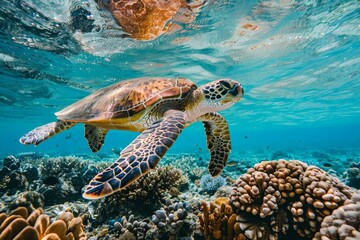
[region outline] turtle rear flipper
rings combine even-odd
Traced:
[[[182,131],[186,124],[184,112],[176,111],[171,110],[160,120],[151,125],[128,146],[121,152],[118,160],[96,176],[93,179],[89,184],[84,192],[83,197],[89,199],[97,199],[111,194],[127,186],[140,177],[145,174],[151,169],[154,169],[160,160],[172,145]]]
[[[72,127],[77,124],[74,122],[70,122],[58,120],[59,121],[49,123],[45,125],[36,128],[26,134],[19,139],[20,143],[28,145],[30,144],[37,145],[51,137],[59,133]]]
[[[204,126],[207,142],[207,147],[210,152],[210,161],[208,167],[210,174],[214,177],[219,175],[222,171],[226,164],[229,155],[231,151],[231,143],[229,130],[228,125],[224,117],[223,117],[218,113],[214,112],[210,112],[201,116],[196,120],[202,121]]]
[[[103,146],[105,137],[108,131],[108,129],[106,129],[94,126],[93,125],[85,124],[85,138],[87,139],[88,143],[89,146],[93,153],[94,153],[98,152],[101,148]]]

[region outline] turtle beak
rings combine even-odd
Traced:
[[[233,104],[239,101],[243,96],[244,95],[244,91],[241,85],[242,84],[235,84],[232,89],[230,89],[225,97],[221,102],[222,104],[226,104],[227,103],[232,102]]]
[[[234,100],[234,102],[236,102],[240,100],[243,96],[244,95],[244,91],[241,85],[242,84],[236,84],[230,91],[229,89],[229,93],[233,96]]]

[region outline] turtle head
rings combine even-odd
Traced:
[[[217,111],[225,109],[231,106],[235,103],[241,99],[244,94],[244,91],[241,84],[231,79],[221,79],[214,81],[204,85],[198,89],[201,91],[204,98],[204,102],[217,110]]]

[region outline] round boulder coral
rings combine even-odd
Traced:
[[[331,215],[324,218],[324,220],[321,225],[319,232],[315,234],[315,239],[322,240],[340,239],[343,240],[351,240],[360,239],[360,193],[358,193],[353,196],[351,200],[347,200],[343,206],[333,211]]]
[[[295,230],[300,237],[313,237],[315,233],[319,230],[321,223],[325,217],[330,215],[334,210],[343,205],[346,200],[352,197],[353,191],[341,182],[324,171],[314,166],[309,166],[302,162],[294,160],[287,161],[283,160],[277,161],[264,161],[249,169],[247,173],[242,175],[235,183],[230,198],[230,202],[236,211],[238,215],[246,216],[246,214],[260,217],[259,221],[263,222],[269,221],[281,211],[289,215],[291,229]]]

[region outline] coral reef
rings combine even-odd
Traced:
[[[37,192],[33,191],[26,191],[24,192],[20,192],[17,194],[7,197],[6,201],[4,208],[0,208],[0,211],[3,212],[13,210],[19,207],[25,207],[29,212],[33,212],[35,209],[44,207],[44,196],[41,194]]]
[[[231,218],[233,226],[233,235],[240,239],[276,239],[296,236],[304,238],[312,238],[320,228],[321,223],[325,217],[330,215],[336,209],[344,205],[345,201],[351,198],[354,193],[352,189],[343,184],[337,179],[331,176],[324,171],[314,166],[308,166],[302,162],[294,160],[288,161],[281,160],[277,161],[266,161],[256,164],[254,168],[249,169],[247,173],[240,176],[233,186],[233,190],[229,197],[229,202],[236,217]],[[224,214],[220,209],[224,206],[228,206],[227,203],[219,206],[210,203],[210,210],[203,204],[203,213],[200,218],[200,223],[202,231],[208,239],[219,239],[222,235],[231,234],[225,231],[224,225],[228,224],[227,219],[231,216]],[[212,219],[216,219],[215,224],[211,223]]]
[[[353,162],[350,164],[350,168],[347,170],[346,175],[346,181],[348,186],[353,187],[359,189],[360,187],[360,162]]]
[[[228,203],[228,198],[222,199],[216,203],[210,202],[209,207],[203,200],[201,204],[202,208],[202,214],[199,214],[200,230],[203,234],[206,240],[217,239],[233,239],[234,235],[234,226],[237,215],[233,213],[233,208]]]
[[[187,237],[191,237],[196,225],[196,217],[194,214],[190,213],[185,203],[181,202],[177,202],[173,203],[169,200],[166,201],[166,206],[156,211],[155,212],[152,217],[152,222],[156,225],[160,232],[158,237],[161,239],[175,239]]]
[[[152,226],[150,225],[148,221],[140,221],[135,219],[134,215],[130,215],[127,219],[126,215],[119,219],[119,221],[115,221],[113,225],[115,231],[119,232],[120,234],[120,238],[125,239],[127,239],[124,237],[128,237],[132,236],[135,237],[132,239],[152,239],[151,235],[152,236],[153,232],[149,231]]]
[[[0,192],[9,196],[13,195],[18,191],[25,191],[29,190],[34,191],[43,196],[42,199],[45,205],[50,205],[59,204],[68,201],[76,200],[81,198],[81,193],[83,186],[87,184],[87,180],[89,179],[89,175],[97,171],[89,162],[77,157],[72,156],[51,158],[46,159],[39,156],[35,159],[31,159],[26,155],[19,158],[12,156],[5,157],[3,161],[3,166],[0,172]],[[34,207],[43,207],[43,205],[39,204]]]
[[[142,177],[123,190],[115,193],[110,196],[94,202],[95,206],[95,218],[100,222],[105,222],[107,219],[121,214],[121,211],[127,210],[131,210],[138,213],[146,214],[150,214],[159,207],[170,190],[176,188],[180,191],[187,183],[187,178],[183,175],[181,171],[171,166],[162,166]]]
[[[3,159],[0,171],[0,212],[14,212],[8,215],[0,213],[0,240],[4,234],[4,239],[20,239],[24,236],[15,237],[26,227],[25,234],[33,234],[34,239],[84,239],[83,230],[90,240],[127,239],[236,239],[244,240],[251,239],[263,240],[300,239],[305,240],[314,238],[321,240],[340,239],[353,240],[359,238],[359,216],[360,194],[343,184],[329,173],[339,176],[351,186],[357,187],[360,169],[357,154],[352,155],[351,161],[346,162],[344,156],[338,157],[345,161],[332,162],[330,154],[325,155],[309,152],[307,164],[318,160],[319,166],[326,165],[328,172],[295,160],[264,161],[249,169],[250,163],[247,158],[237,162],[235,166],[225,169],[220,179],[205,175],[208,158],[198,155],[170,155],[165,162],[171,162],[180,169],[173,166],[161,165],[154,171],[144,176],[123,190],[105,198],[88,202],[81,198],[82,189],[93,176],[107,166],[109,162],[97,162],[73,156],[51,158],[41,155],[26,154],[19,156],[9,156]],[[69,221],[64,219],[75,219],[78,233],[67,236],[70,232]],[[19,218],[10,229],[3,221],[13,222]],[[49,228],[56,232],[61,227],[62,234],[51,234]],[[29,213],[36,219],[28,223]],[[244,169],[249,170],[234,181]],[[26,235],[26,239],[32,240],[31,235]],[[255,158],[249,155],[253,163]],[[23,217],[12,217],[17,214]],[[320,158],[315,160],[312,155]],[[263,155],[267,157],[268,152]]]
[[[41,180],[38,180],[36,188],[36,191],[44,195],[45,199],[45,204],[50,205],[59,204],[68,201],[76,200],[80,198],[82,189],[85,184],[86,184],[85,179],[89,179],[87,175],[80,174],[83,170],[84,174],[88,168],[89,162],[72,156],[66,157],[60,157],[47,159],[46,161],[38,160],[38,164],[40,171],[41,176]]]
[[[316,235],[314,239],[321,240],[340,239],[349,240],[353,240],[360,239],[360,193],[358,193],[353,195],[351,199],[345,201],[344,206],[339,207],[338,209],[334,210],[332,214],[324,218],[319,231]]]
[[[13,156],[9,156],[3,159],[3,166],[0,170],[0,194],[8,195],[12,195],[17,191],[21,191],[28,190],[29,187],[29,183],[26,177],[26,176],[21,173],[22,172],[20,168],[20,161],[16,158]]]
[[[63,212],[56,221],[50,222],[50,219],[48,215],[44,214],[42,208],[35,209],[29,216],[28,210],[24,207],[20,207],[12,211],[9,215],[2,213],[0,215],[0,239],[7,239],[20,240],[24,239],[29,240],[85,240],[86,238],[83,228],[82,219],[79,217],[75,219],[71,212]]]
[[[200,185],[203,191],[205,191],[209,193],[213,193],[216,192],[217,189],[225,185],[226,185],[226,179],[220,176],[214,178],[209,174],[207,174],[200,178]]]

